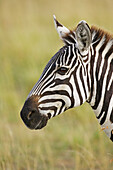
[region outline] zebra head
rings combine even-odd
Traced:
[[[31,129],[40,129],[44,127],[47,123],[49,119],[69,109],[80,105],[85,102],[89,98],[90,94],[89,92],[90,88],[90,82],[88,76],[88,65],[90,58],[90,48],[92,39],[90,27],[88,25],[85,21],[81,21],[73,32],[61,24],[57,21],[54,15],[54,20],[56,29],[60,37],[63,41],[65,45],[53,56],[46,66],[40,78],[29,94],[22,109],[21,113],[21,117],[26,125]]]

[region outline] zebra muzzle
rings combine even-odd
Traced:
[[[34,130],[39,129],[40,129],[44,127],[44,125],[45,127],[49,119],[49,117],[40,113],[37,106],[38,101],[36,100],[34,100],[35,95],[34,97],[28,99],[25,103],[20,113],[22,119],[26,126],[31,129],[36,129]]]

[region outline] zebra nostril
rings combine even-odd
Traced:
[[[27,117],[29,121],[32,117],[32,116],[35,112],[35,110],[33,110],[29,112],[27,116]]]
[[[28,120],[32,118],[31,117],[32,112],[30,111],[27,116]]]

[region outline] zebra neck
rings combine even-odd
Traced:
[[[95,112],[96,116],[99,117],[101,117],[98,115],[102,115],[101,111],[106,112],[107,110],[107,106],[108,108],[111,98],[112,100],[113,84],[113,61],[112,63],[113,57],[113,40],[108,40],[107,36],[104,36],[100,38],[102,39],[96,38],[100,40],[99,41],[95,41],[97,42],[91,46],[91,50],[90,69],[90,76],[91,82],[90,97],[89,102]]]
[[[99,122],[102,127],[102,128],[108,136],[113,142],[113,61],[113,49],[111,50],[112,45],[112,41],[110,41],[106,43],[104,38],[103,37],[93,48],[93,54],[91,57],[91,68],[90,72],[91,76],[91,89],[89,102]]]

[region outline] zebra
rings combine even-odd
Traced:
[[[28,96],[20,113],[22,119],[28,128],[33,129],[40,129],[47,125],[48,120],[64,112],[69,109],[74,107],[79,106],[86,102],[90,104],[102,128],[113,143],[113,39],[111,35],[105,31],[101,29],[94,26],[89,26],[86,21],[83,20],[79,22],[77,26],[73,31],[68,29],[57,20],[54,15],[54,20],[55,26],[60,38],[64,43],[64,45],[50,60],[43,71],[41,76],[38,81],[32,89]]]

